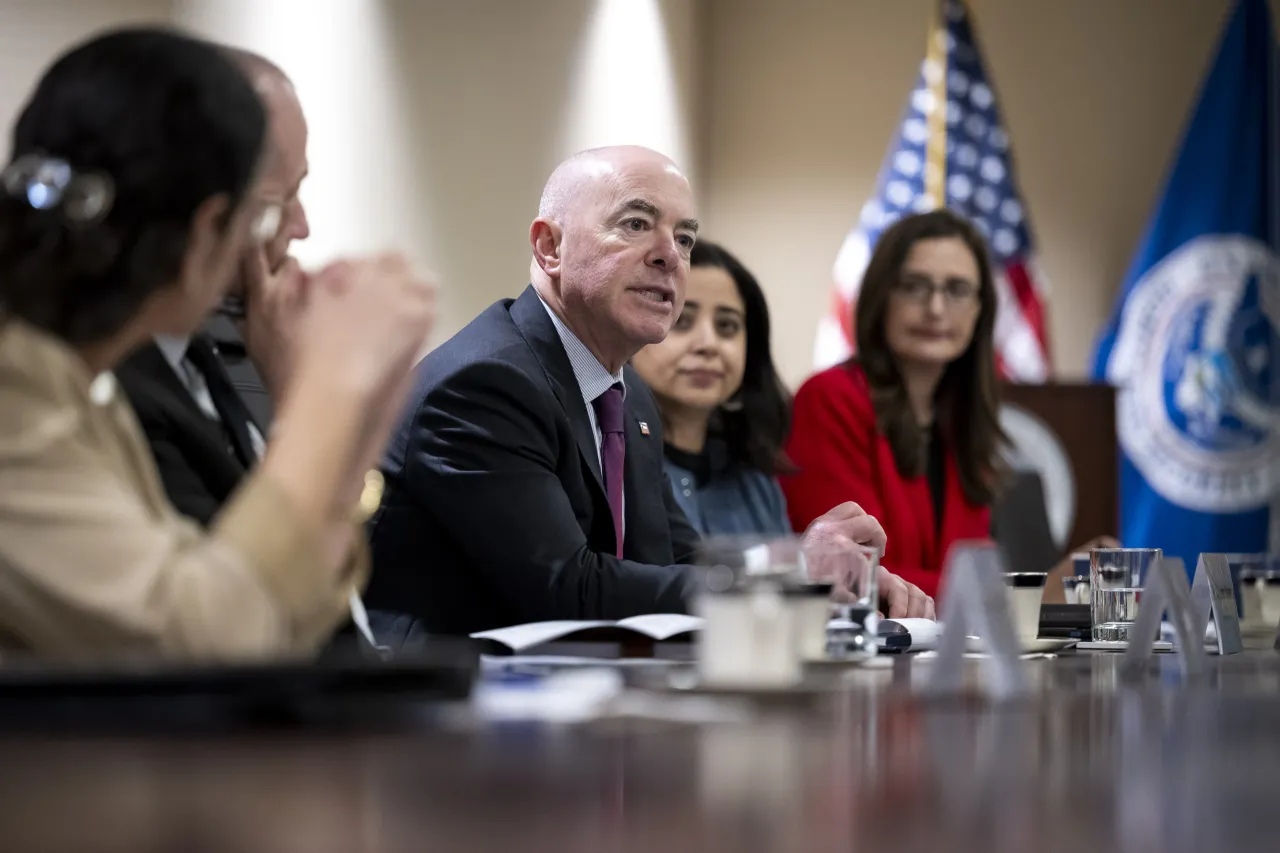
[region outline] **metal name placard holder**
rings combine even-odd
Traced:
[[[995,699],[1006,699],[1028,694],[1030,685],[1021,656],[1021,647],[1010,617],[1003,575],[1003,561],[997,546],[985,543],[957,544],[950,553],[943,574],[944,595],[940,617],[943,627],[937,656],[927,691],[936,694],[958,693],[962,690],[964,681],[963,662],[968,636],[972,634],[982,638],[988,656],[982,664],[984,690]]]
[[[1185,566],[1181,558],[1164,557],[1151,565],[1142,592],[1138,615],[1122,664],[1123,671],[1132,678],[1145,674],[1163,615],[1167,609],[1175,631],[1174,647],[1184,676],[1199,676],[1207,670],[1207,656],[1204,646],[1204,635],[1208,617],[1206,612],[1204,621],[1198,621],[1192,605],[1191,590],[1186,575]]]
[[[1242,633],[1228,560],[1226,554],[1213,554],[1201,553],[1198,559],[1196,571],[1191,587],[1191,598],[1195,622],[1202,636],[1212,616],[1216,635],[1217,651],[1219,655],[1237,654],[1243,651]]]

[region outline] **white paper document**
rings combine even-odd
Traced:
[[[629,631],[657,642],[665,641],[680,635],[697,632],[702,628],[703,621],[701,617],[679,614],[646,614],[617,621],[597,620],[563,620],[529,623],[471,634],[472,639],[493,641],[501,644],[518,653],[531,648],[558,641],[573,639],[575,634],[596,629],[609,629]]]

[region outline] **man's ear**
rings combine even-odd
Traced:
[[[530,241],[535,262],[548,277],[558,277],[561,266],[561,250],[563,231],[559,223],[540,217],[534,220],[530,228]]]

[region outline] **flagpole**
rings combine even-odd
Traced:
[[[933,98],[934,107],[928,118],[928,143],[926,152],[925,191],[936,207],[944,207],[946,202],[945,188],[947,89],[947,55],[944,41],[945,27],[945,6],[948,0],[937,0],[934,5],[933,21],[930,27],[926,55],[930,67],[937,69],[933,80],[925,79]]]

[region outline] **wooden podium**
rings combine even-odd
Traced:
[[[1000,388],[1002,404],[1023,416],[1019,422],[1037,421],[1056,441],[1060,453],[1064,455],[1074,484],[1074,518],[1062,548],[1074,548],[1097,536],[1119,534],[1119,459],[1116,432],[1115,389],[1110,385],[1082,382],[1055,382],[1038,385],[1005,383]],[[1033,463],[1044,473],[1062,469],[1051,459],[1038,459],[1041,450],[1031,453]],[[1065,485],[1046,481],[1044,485],[1047,501],[1051,501],[1053,490],[1061,492]],[[1046,456],[1052,457],[1054,452],[1051,447]]]

